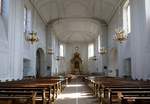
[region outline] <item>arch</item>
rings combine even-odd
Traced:
[[[44,50],[42,48],[38,48],[36,52],[36,78],[38,78],[42,76],[42,72],[44,71]]]

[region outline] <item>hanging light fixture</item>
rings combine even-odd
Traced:
[[[103,48],[100,48],[100,54],[103,55],[107,53],[107,49],[105,47],[101,47]]]
[[[61,59],[60,56],[56,56],[56,60],[59,61]]]
[[[47,51],[47,53],[53,55],[51,54],[55,54],[54,53],[52,48],[48,48]]]
[[[34,43],[39,41],[39,37],[38,37],[36,32],[31,32],[31,34],[30,32],[28,36],[27,34],[27,39],[26,40],[30,42],[32,43],[30,44],[34,44]]]
[[[124,30],[117,30],[119,31],[115,31],[115,36],[114,34],[113,40],[117,41],[121,43],[126,40],[127,40],[128,37]]]
[[[96,61],[97,59],[97,57],[95,56],[93,56],[92,60]]]
[[[123,26],[119,26],[119,22],[120,23],[123,21],[119,21],[123,19],[120,19],[121,16],[120,15],[121,7],[119,7],[119,11],[118,16],[119,19],[118,20],[118,27],[119,28],[115,29],[115,35],[113,36],[113,40],[118,41],[120,43],[121,43],[126,40],[127,40],[128,37],[125,31],[122,27]]]

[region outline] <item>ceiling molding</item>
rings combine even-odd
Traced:
[[[29,1],[34,9],[35,9],[36,13],[37,13],[45,25],[47,24],[47,22],[44,18],[40,13],[36,6],[35,5],[32,1],[33,0],[29,0]]]
[[[113,10],[112,15],[111,14],[108,20],[108,24],[109,24],[115,15],[117,11],[120,7],[121,5],[121,8],[126,0],[120,0],[116,5]]]
[[[51,25],[56,22],[60,20],[71,19],[89,19],[97,21],[102,25],[107,26],[107,25],[106,21],[95,17],[61,17],[59,18],[53,19],[48,22],[47,25]]]

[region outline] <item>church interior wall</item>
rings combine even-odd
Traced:
[[[26,59],[30,60],[31,61],[31,65],[29,66],[31,66],[28,70],[29,76],[35,76],[36,74],[36,52],[38,48],[42,48],[44,52],[44,65],[45,63],[44,67],[45,66],[43,70],[42,68],[43,72],[42,70],[41,73],[44,77],[45,76],[47,72],[45,71],[47,71],[46,68],[46,54],[47,56],[46,51],[46,28],[45,24],[38,13],[37,12],[29,0],[26,0],[25,3],[26,8],[30,10],[32,14],[31,17],[32,17],[31,21],[32,19],[32,23],[30,29],[31,27],[31,33],[32,31],[37,32],[38,38],[39,36],[39,41],[37,43],[33,44],[32,44],[28,41],[25,40],[25,37],[24,40],[23,48],[24,48],[23,54],[23,58]]]
[[[126,76],[126,70],[124,67],[124,61],[129,58],[131,59],[131,74],[132,78],[137,79],[149,79],[149,67],[150,67],[148,63],[150,59],[150,57],[148,51],[149,50],[148,45],[148,37],[149,32],[147,32],[149,24],[145,21],[148,21],[148,13],[146,16],[145,9],[145,4],[149,4],[144,2],[146,1],[136,0],[132,0],[131,2],[130,0],[131,10],[131,32],[132,33],[128,34],[128,40],[122,43],[121,44],[114,41],[113,39],[113,35],[115,34],[114,30],[119,26],[123,27],[123,23],[122,10],[121,11],[118,9],[115,14],[112,18],[108,25],[108,46],[109,50],[108,55],[108,68],[113,71],[110,72],[113,72],[109,75],[116,76],[115,69],[119,69],[119,76],[124,77],[122,76]],[[113,61],[115,61],[111,59],[111,52],[112,48],[115,48],[117,51],[117,62],[116,66],[113,66]],[[120,16],[118,15],[120,12]]]
[[[117,69],[119,72],[119,76],[122,77],[127,76],[126,70],[124,66],[127,59],[131,60],[131,74],[132,78],[137,79],[150,79],[150,72],[149,70],[150,66],[149,61],[150,63],[150,47],[149,42],[150,42],[149,38],[150,28],[149,30],[150,25],[149,0],[130,0],[131,10],[131,32],[128,36],[128,40],[120,44],[112,39],[114,34],[115,34],[114,30],[119,27],[123,27],[123,19],[122,6],[118,8],[114,15],[109,22],[108,25],[102,26],[101,41],[101,46],[108,48],[107,54],[103,55],[98,54],[98,50],[97,39],[93,40],[95,48],[95,52],[94,57],[97,60],[88,59],[88,43],[77,42],[75,43],[66,43],[62,42],[65,46],[65,57],[61,60],[56,60],[59,55],[59,45],[62,43],[59,40],[50,29],[50,27],[47,27],[43,20],[37,11],[34,7],[30,0],[4,0],[3,14],[0,18],[0,27],[1,31],[0,38],[0,78],[2,81],[7,80],[18,79],[22,79],[24,75],[31,76],[36,76],[36,53],[37,49],[41,48],[44,53],[44,58],[43,62],[45,67],[41,71],[42,76],[62,74],[66,74],[71,72],[71,68],[70,61],[76,51],[75,48],[77,47],[79,48],[78,52],[80,53],[83,63],[82,69],[83,73],[93,73],[97,72],[102,73],[105,71],[103,69],[106,65],[108,68],[107,74],[110,76],[117,76]],[[39,41],[33,45],[25,39],[27,34],[24,33],[24,29],[21,27],[24,27],[24,4],[32,13],[32,22],[30,31],[37,32],[38,38],[39,36]],[[55,54],[50,55],[46,52],[48,48],[52,48]]]

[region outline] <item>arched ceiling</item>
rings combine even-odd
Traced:
[[[101,30],[99,29],[101,29],[101,25],[98,21],[91,19],[85,19],[85,18],[80,19],[76,18],[78,19],[70,18],[72,19],[64,19],[54,22],[52,26],[52,30],[58,38],[64,42],[70,42],[68,43],[75,42],[89,42],[94,40],[97,36]]]
[[[65,42],[83,42],[87,41],[87,42],[92,40],[99,34],[101,25],[100,22],[106,23],[107,24],[110,20],[113,15],[113,14],[122,0],[30,0],[34,5],[41,16],[43,20],[46,24],[53,25],[53,30],[56,36],[61,40]]]

